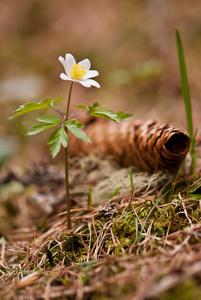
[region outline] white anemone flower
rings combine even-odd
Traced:
[[[66,74],[61,72],[60,77],[63,80],[71,81],[79,83],[85,87],[90,88],[88,87],[94,86],[98,88],[100,88],[100,87],[99,83],[92,79],[90,79],[99,75],[98,71],[94,70],[90,70],[91,64],[89,59],[84,59],[78,63],[77,64],[75,59],[71,54],[67,53],[65,56],[65,60],[64,58],[60,56],[59,60],[62,64],[65,70]]]

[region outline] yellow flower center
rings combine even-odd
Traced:
[[[78,65],[80,64],[75,64],[72,69],[70,73],[71,78],[78,80],[82,79],[83,75],[87,73],[86,72],[83,68],[83,66]]]

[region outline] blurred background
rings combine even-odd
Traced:
[[[92,88],[88,89],[78,85],[74,85],[72,95],[71,112],[78,112],[75,106],[79,104],[89,105],[96,101],[116,111],[121,110],[134,114],[135,119],[153,119],[159,122],[168,123],[183,129],[187,129],[185,112],[182,95],[175,31],[178,27],[183,43],[191,94],[194,126],[198,128],[198,137],[200,132],[201,84],[201,1],[175,0],[129,0],[125,1],[119,0],[79,0],[75,1],[71,0],[12,0],[8,1],[0,0],[0,7],[0,118],[0,165],[7,164],[15,165],[29,161],[51,161],[50,154],[46,142],[49,136],[48,132],[30,138],[24,135],[34,124],[36,115],[32,114],[11,121],[7,121],[12,111],[25,102],[41,101],[48,97],[53,98],[61,96],[65,99],[59,104],[60,108],[65,108],[68,95],[69,82],[62,81],[59,76],[64,69],[57,57],[72,53],[78,62],[85,58],[89,58],[92,64],[92,69],[98,70],[100,75],[96,79],[101,85],[101,89]]]

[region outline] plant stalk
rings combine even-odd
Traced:
[[[73,84],[75,82],[72,81],[70,86],[68,100],[67,106],[66,117],[68,120],[69,114],[70,102],[72,90]]]
[[[69,187],[69,161],[68,144],[67,147],[65,149],[65,179],[66,195],[67,213],[67,227],[70,231],[71,227],[71,216],[70,212],[71,206],[70,196]],[[70,87],[68,99],[67,105],[66,118],[67,119],[68,119],[69,113],[70,104],[72,89],[73,85],[73,81],[72,80]],[[65,126],[65,130],[68,135],[67,129]]]
[[[66,195],[67,212],[67,227],[70,231],[71,227],[71,216],[70,212],[71,206],[70,200],[69,183],[69,176],[68,159],[68,145],[65,149],[65,179]],[[66,130],[67,132],[67,129]]]

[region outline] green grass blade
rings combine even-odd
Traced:
[[[139,237],[139,233],[138,235],[139,231],[138,220],[136,216],[135,220],[136,232],[136,239],[137,243],[140,243],[141,241],[141,234]]]
[[[179,60],[180,68],[181,79],[182,87],[182,91],[185,104],[186,113],[187,117],[188,127],[189,134],[192,140],[193,136],[193,126],[191,108],[191,102],[189,88],[186,70],[185,62],[184,58],[182,42],[178,30],[176,30],[177,43]]]
[[[143,232],[145,224],[152,212],[160,201],[171,191],[171,188],[167,190],[157,201],[150,210],[145,219],[142,225],[142,227],[139,235],[139,239],[141,240],[141,236]]]
[[[182,43],[179,32],[176,28],[176,35],[178,52],[180,69],[181,78],[182,90],[185,106],[186,114],[187,118],[188,130],[191,141],[190,151],[192,160],[191,167],[191,173],[195,173],[195,164],[194,145],[195,141],[193,127],[192,115],[191,106],[191,100],[190,95],[188,82],[186,68]]]
[[[90,185],[89,189],[88,200],[88,207],[92,207],[92,188]]]
[[[131,192],[131,201],[133,201],[134,187],[132,174],[132,170],[130,170],[130,178]]]
[[[121,188],[121,186],[117,188],[112,194],[109,198],[109,200],[113,199],[117,194],[118,192]]]

